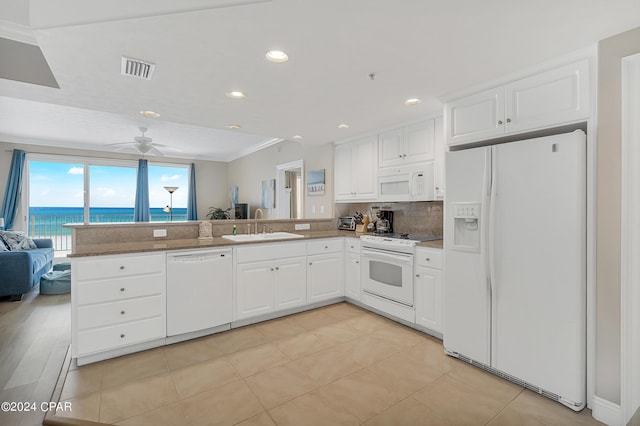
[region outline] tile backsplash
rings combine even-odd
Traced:
[[[354,203],[336,204],[336,216],[351,216],[357,211],[364,213],[369,214],[371,207],[379,207],[385,210],[390,210],[394,211],[394,220],[393,227],[395,232],[428,234],[443,236],[443,201],[432,201],[430,202],[382,203]]]

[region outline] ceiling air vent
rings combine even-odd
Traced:
[[[130,76],[145,79],[150,80],[155,68],[155,64],[132,58],[129,58],[122,56],[121,71],[122,75]]]

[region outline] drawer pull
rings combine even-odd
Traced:
[[[122,315],[126,314],[125,313],[125,311],[123,310],[119,313]]]
[[[275,269],[276,271],[279,270],[279,267],[276,267]]]
[[[326,249],[328,249],[328,246],[323,247]]]
[[[270,268],[270,271],[274,271],[274,268]]]
[[[355,261],[356,265],[357,264],[361,263],[359,261]]]
[[[125,291],[125,288],[120,288],[120,291],[123,292]]]
[[[420,274],[416,274],[416,277],[419,278],[420,276]]]
[[[430,260],[430,258],[426,258],[426,261],[429,262]]]
[[[120,337],[120,338],[124,338],[125,336],[125,334],[121,334]]]
[[[312,264],[312,262],[309,262],[310,267]]]
[[[125,268],[125,266],[120,266],[120,270],[124,270]]]

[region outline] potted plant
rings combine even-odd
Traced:
[[[231,219],[230,212],[231,208],[225,209],[224,209],[216,207],[210,207],[208,212],[206,216],[207,219],[214,220],[226,220]]]

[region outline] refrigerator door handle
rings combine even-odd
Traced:
[[[484,222],[482,226],[481,239],[482,254],[485,282],[487,288],[489,308],[487,314],[488,315],[487,322],[491,331],[488,335],[489,340],[487,346],[488,352],[486,358],[489,366],[493,364],[493,346],[494,342],[492,322],[494,300],[493,285],[493,254],[492,250],[494,226],[493,219],[494,204],[493,203],[493,194],[495,182],[493,178],[493,148],[490,147],[485,150],[485,160],[483,182],[483,198],[481,208],[481,216]]]
[[[497,352],[497,332],[496,328],[497,290],[496,273],[495,269],[496,261],[495,251],[496,241],[496,205],[498,168],[497,149],[495,146],[491,148],[491,186],[489,206],[488,243],[488,265],[490,290],[490,298],[491,302],[490,311],[491,342],[490,344],[491,360],[491,366],[495,366],[497,362],[496,356]]]

